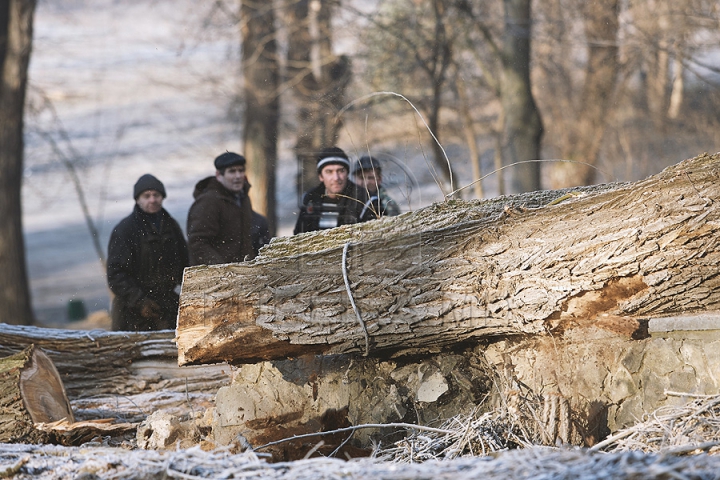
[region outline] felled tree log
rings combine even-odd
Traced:
[[[160,409],[180,415],[193,410],[202,411],[212,404],[215,394],[219,388],[230,383],[231,371],[227,365],[179,367],[177,363],[177,349],[173,341],[174,331],[138,332],[122,332],[67,330],[0,324],[0,356],[9,356],[33,345],[43,349],[54,364],[63,383],[77,420],[118,419],[122,424],[142,421],[149,413]]]
[[[42,443],[48,441],[48,434],[37,429],[34,424],[68,420],[72,424],[74,417],[61,380],[51,360],[40,350],[30,346],[21,352],[11,356],[0,359],[0,443],[13,442]]]
[[[488,336],[534,334],[587,322],[632,335],[641,335],[644,318],[720,308],[720,277],[717,273],[720,237],[720,154],[704,154],[669,168],[643,181],[515,196],[475,202],[450,201],[397,217],[273,241],[252,263],[191,267],[185,271],[177,329],[178,360],[181,365],[221,362],[245,363],[296,356],[301,353],[362,353],[373,356],[433,351]]]
[[[57,443],[65,445],[78,445],[99,436],[114,435],[122,435],[135,430],[138,425],[129,423],[116,423],[111,419],[101,419],[85,422],[75,422],[74,414],[61,379],[51,359],[41,350],[32,345],[19,353],[0,359],[0,443]]]

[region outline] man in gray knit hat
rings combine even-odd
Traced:
[[[400,214],[400,209],[398,205],[389,195],[382,184],[382,166],[378,158],[368,155],[364,155],[359,158],[356,166],[353,172],[353,180],[360,188],[365,190],[369,197],[364,208],[365,211],[370,210],[374,211],[379,216],[396,216]]]
[[[187,245],[179,225],[162,206],[166,193],[164,186],[154,175],[145,174],[135,183],[133,191],[135,206],[132,214],[124,219],[114,228],[109,241],[107,265],[107,282],[114,295],[111,311],[112,329],[116,331],[137,331],[175,329],[179,298],[176,288],[181,284],[184,267],[189,265]]]

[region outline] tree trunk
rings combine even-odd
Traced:
[[[25,96],[28,66],[31,52],[33,18],[36,2],[32,0],[10,0],[0,2],[0,266],[0,321],[13,324],[32,324],[33,318],[27,276],[21,213],[21,190],[23,171],[23,131]]]
[[[467,87],[461,75],[458,73],[455,80],[459,103],[460,114],[462,121],[463,132],[468,150],[468,154],[472,169],[473,177],[473,187],[476,200],[484,198],[483,188],[481,179],[482,177],[482,164],[479,152],[477,146],[477,142],[473,119],[470,110],[470,102],[467,93]]]
[[[249,177],[252,183],[251,196],[254,209],[267,216],[271,236],[275,235],[276,227],[275,196],[275,171],[277,160],[278,125],[279,119],[279,61],[277,55],[274,9],[273,2],[261,3],[244,0],[241,2],[242,34],[242,64],[245,83],[245,97],[246,105],[244,121],[244,152],[248,162]]]
[[[552,175],[552,189],[565,188],[577,185],[589,185],[595,182],[595,170],[593,166],[597,163],[602,141],[608,120],[608,111],[611,104],[618,70],[618,49],[619,13],[618,0],[604,0],[600,2],[589,2],[583,5],[583,12],[585,19],[585,29],[588,53],[583,90],[579,107],[577,120],[573,126],[574,134],[563,157],[584,163],[558,163],[553,166]]]
[[[185,271],[177,329],[179,364],[226,362],[244,363],[295,356],[301,353],[362,353],[382,357],[397,353],[422,353],[494,335],[534,334],[580,321],[620,323],[630,330],[638,329],[644,317],[720,308],[720,283],[716,274],[720,251],[720,206],[711,200],[720,194],[717,172],[720,167],[720,154],[699,156],[638,183],[579,188],[577,198],[566,191],[549,191],[472,203],[446,202],[404,216],[274,241],[255,261],[245,264],[191,267]]]
[[[542,121],[531,91],[530,69],[531,51],[531,0],[504,0],[505,20],[505,30],[503,38],[501,100],[505,118],[504,133],[505,137],[506,161],[512,164],[540,159],[540,147],[543,131]],[[540,189],[540,166],[538,162],[516,164],[512,169],[513,193],[535,191]]]
[[[0,442],[46,443],[49,437],[34,426],[38,423],[49,423],[64,420],[74,422],[73,414],[58,373],[50,359],[40,350],[30,346],[21,352],[5,358],[0,358],[0,416],[2,420],[0,430]]]
[[[301,169],[298,180],[299,194],[318,185],[318,177],[316,169],[317,155],[321,149],[335,145],[341,124],[336,117],[336,113],[343,107],[345,89],[350,79],[350,59],[344,56],[336,57],[332,51],[332,37],[331,20],[333,3],[328,0],[287,0],[285,18],[288,30],[288,40],[287,83],[292,89],[298,103],[297,120],[297,128],[298,134],[295,149]]]
[[[680,51],[677,51],[673,63],[673,80],[667,117],[673,121],[679,117],[683,102],[684,94],[684,67],[682,58],[680,56]]]
[[[432,94],[430,101],[428,125],[438,141],[432,140],[433,158],[436,165],[444,180],[449,186],[449,192],[454,190],[458,186],[450,183],[454,175],[452,167],[439,143],[442,136],[440,130],[441,125],[440,116],[443,103],[442,93],[445,89],[448,69],[452,62],[452,39],[445,24],[449,23],[447,6],[443,0],[433,0],[432,6],[435,22],[434,40],[432,46],[432,57],[428,63],[428,73],[430,78]]]

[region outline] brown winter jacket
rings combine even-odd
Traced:
[[[195,201],[188,212],[187,233],[191,265],[233,263],[253,258],[254,254],[251,236],[252,208],[250,200],[247,194],[250,186],[247,180],[241,199],[241,206],[237,205],[235,196],[214,177],[207,177],[196,184],[194,195]]]

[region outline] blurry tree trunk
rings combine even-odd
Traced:
[[[21,192],[23,169],[23,135],[25,96],[27,81],[27,72],[32,47],[33,19],[36,2],[32,0],[0,0],[0,277],[0,322],[12,324],[31,324],[33,319],[27,275],[21,213]]]
[[[270,234],[274,236],[276,229],[275,195],[279,109],[279,63],[277,51],[274,7],[273,2],[257,2],[250,0],[242,0],[241,5],[242,57],[242,67],[245,84],[245,98],[246,106],[244,120],[244,152],[248,162],[249,178],[252,184],[251,197],[254,209],[265,215],[268,219]]]
[[[673,63],[673,74],[674,78],[672,86],[672,91],[670,97],[670,101],[667,115],[669,119],[677,119],[679,116],[683,101],[684,95],[684,67],[682,62],[682,58],[679,57],[680,53],[676,51],[676,56]]]
[[[470,110],[470,104],[467,92],[467,87],[461,75],[458,72],[456,82],[456,87],[458,95],[460,111],[466,143],[468,147],[469,155],[473,173],[474,191],[476,199],[482,199],[484,196],[481,178],[482,178],[482,172],[481,159],[478,150],[476,136],[473,119]]]
[[[428,63],[424,64],[432,83],[432,94],[428,111],[428,126],[438,140],[438,142],[432,140],[432,147],[434,154],[434,160],[445,181],[449,182],[452,177],[452,168],[445,156],[443,149],[438,143],[441,138],[440,129],[440,114],[442,106],[442,95],[447,78],[448,69],[452,60],[452,39],[448,33],[446,24],[450,21],[448,17],[444,0],[432,0],[432,6],[435,18],[435,24],[434,41],[432,45],[432,53]],[[451,192],[456,186],[450,185]]]
[[[646,66],[646,85],[645,92],[649,114],[656,128],[660,129],[664,128],[670,102],[669,93],[670,88],[669,65],[670,60],[668,39],[670,35],[675,35],[672,31],[678,26],[682,26],[683,15],[679,14],[680,10],[676,11],[677,6],[674,2],[660,1],[648,2],[646,25],[641,25],[646,29],[642,32],[649,38],[645,41],[649,44],[650,50],[645,56]],[[671,26],[670,21],[677,24]]]
[[[344,91],[350,79],[350,59],[344,56],[336,57],[332,52],[331,17],[334,3],[330,0],[286,0],[286,14],[285,19],[288,31],[287,83],[293,86],[293,91],[298,102],[297,123],[298,134],[295,149],[301,168],[298,188],[301,193],[317,185],[316,158],[320,150],[335,144],[341,123],[336,119],[336,114],[344,104]]]
[[[647,57],[647,68],[646,87],[647,103],[651,119],[657,128],[662,128],[665,120],[669,105],[669,70],[668,65],[669,61],[666,42],[661,39],[658,43],[658,48]]]
[[[531,44],[531,0],[504,0],[505,30],[503,38],[501,100],[505,118],[504,128],[505,160],[510,163],[539,159],[543,127],[540,115],[532,95],[530,76]],[[540,190],[540,164],[536,162],[518,164],[512,168],[512,193]]]
[[[602,0],[583,4],[583,10],[588,56],[585,72],[585,77],[577,121],[570,125],[574,130],[570,137],[571,141],[566,146],[567,150],[562,157],[584,163],[559,163],[554,165],[552,173],[551,188],[557,189],[578,185],[587,185],[595,183],[595,169],[591,166],[597,163],[605,130],[608,123],[607,117],[615,86],[618,70],[618,52],[617,39],[619,27],[619,11],[618,0]]]

